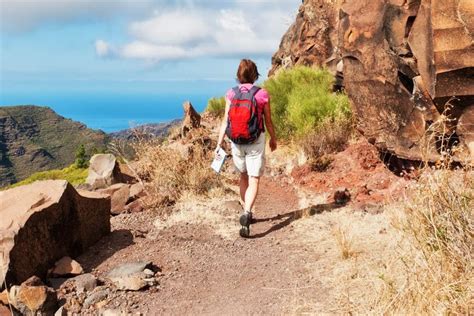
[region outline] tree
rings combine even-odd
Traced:
[[[81,168],[86,168],[88,165],[85,148],[83,144],[81,144],[77,150],[76,152],[76,156],[75,163],[76,167]]]

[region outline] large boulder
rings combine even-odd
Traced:
[[[455,158],[459,160],[469,159],[474,160],[474,151],[471,136],[474,132],[474,117],[470,114],[474,101],[474,2],[469,0],[355,0],[351,1],[305,0],[294,23],[283,38],[279,50],[275,53],[270,75],[283,68],[301,64],[311,66],[326,66],[336,74],[336,66],[342,62],[344,85],[351,102],[359,131],[382,151],[410,160],[438,160],[445,149],[459,142],[461,150]]]
[[[8,283],[19,284],[33,275],[44,277],[55,262],[65,256],[75,257],[82,253],[85,249],[97,242],[100,238],[110,232],[110,212],[111,202],[108,196],[92,192],[85,192],[80,195],[67,181],[57,180],[42,181],[0,192],[0,284],[4,284],[5,279]]]
[[[344,60],[344,83],[355,111],[359,130],[380,149],[403,158],[416,160],[423,159],[435,161],[446,148],[456,142],[459,136],[454,134],[458,120],[464,108],[474,103],[474,6],[471,0],[411,0],[407,1],[359,0],[343,4],[340,11],[341,18],[339,31],[341,50]],[[440,124],[441,113],[448,115],[449,119]],[[462,136],[460,140],[463,147],[467,148],[467,142]],[[474,121],[469,121],[471,134],[474,131]],[[441,142],[443,138],[451,141]],[[456,158],[465,158],[461,154]]]
[[[97,154],[92,157],[90,161],[88,177],[87,176],[86,183],[93,189],[97,189],[104,188],[116,183],[121,182],[120,176],[120,172],[118,166],[115,155],[109,154]]]

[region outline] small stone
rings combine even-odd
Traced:
[[[134,263],[129,263],[123,264],[118,267],[117,267],[110,271],[106,276],[110,278],[126,276],[134,274],[143,272],[147,267],[151,265],[151,262],[138,262]]]
[[[63,257],[63,258],[56,262],[53,270],[52,273],[54,276],[70,276],[79,275],[83,273],[83,269],[81,265],[76,261],[69,257]]]
[[[144,186],[140,183],[136,183],[130,186],[129,196],[130,200],[135,200],[138,198],[145,196],[146,194]]]
[[[84,300],[84,304],[83,305],[86,309],[95,304],[104,300],[108,297],[108,292],[106,289],[102,289],[100,290],[92,293]]]
[[[0,294],[0,303],[6,305],[10,304],[9,303],[8,296],[8,292],[6,289],[1,293]]]
[[[113,193],[111,197],[111,214],[116,215],[120,214],[125,211],[125,208],[129,199],[130,189],[130,185],[127,185],[123,186],[118,190]]]
[[[19,286],[14,286],[10,289],[9,298],[12,305],[23,314],[31,315],[42,314],[53,314],[57,309],[57,298],[56,293],[53,289],[43,285],[40,279],[34,276],[29,279]]]
[[[137,291],[142,289],[146,287],[147,283],[143,279],[144,274],[143,272],[147,267],[151,265],[151,262],[137,262],[135,263],[127,263],[120,266],[114,269],[107,274],[107,276],[114,284],[118,289],[123,290]]]
[[[144,203],[141,198],[130,203],[125,206],[125,210],[129,213],[139,213],[141,212],[145,209],[144,204]]]
[[[139,274],[135,274],[137,275],[133,275],[116,278],[112,278],[110,279],[119,290],[139,291],[149,285],[147,283]]]
[[[95,276],[89,273],[81,275],[80,275],[72,279],[75,285],[76,291],[79,293],[86,292],[84,291],[91,292],[97,285],[97,280]]]

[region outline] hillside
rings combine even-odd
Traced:
[[[35,172],[66,167],[74,161],[76,150],[81,144],[85,145],[87,153],[95,148],[100,149],[105,147],[108,141],[108,136],[103,132],[87,128],[84,124],[67,119],[57,114],[51,108],[35,106],[11,106],[7,107],[0,107],[0,187],[22,180]]]
[[[136,133],[141,134],[154,136],[161,137],[165,137],[173,127],[179,126],[181,122],[180,118],[169,122],[157,123],[153,123],[141,125],[136,127],[122,130],[115,132],[110,133],[110,136],[114,138],[132,140]]]

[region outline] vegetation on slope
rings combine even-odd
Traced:
[[[269,79],[264,83],[264,87],[269,93],[271,98],[272,116],[279,138],[288,139],[294,136],[302,136],[312,131],[329,120],[332,121],[344,120],[348,119],[351,115],[348,99],[346,95],[332,92],[334,77],[325,69],[320,69],[300,66],[292,69],[283,70],[273,77]]]
[[[89,129],[82,124],[60,116],[47,107],[29,106],[9,106],[0,108],[0,186],[11,184],[26,178],[35,172],[63,168],[74,162],[76,151],[82,143],[87,153],[91,153],[96,149],[101,150],[105,148],[108,142],[108,136],[102,132]]]
[[[66,180],[73,185],[76,185],[84,183],[87,177],[88,173],[88,167],[79,168],[75,163],[63,169],[59,169],[39,172],[33,174],[27,178],[8,187],[6,189],[12,188],[32,183],[36,181],[45,180]]]
[[[216,98],[218,97],[209,99],[205,112],[209,113],[215,117],[222,117],[224,116],[225,106],[225,98],[223,97]]]

